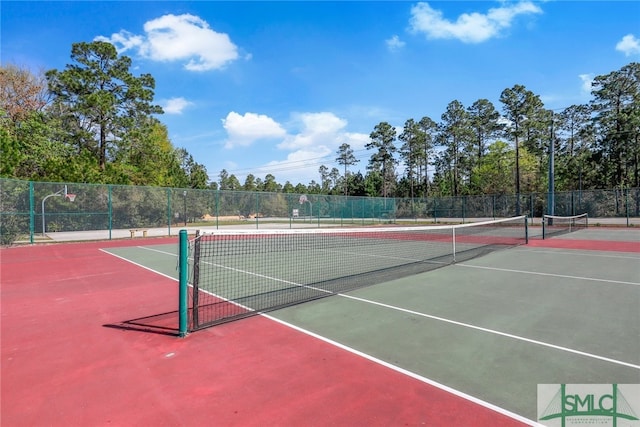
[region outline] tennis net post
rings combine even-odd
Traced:
[[[180,230],[179,235],[179,258],[178,262],[179,276],[179,337],[186,337],[188,330],[188,247],[188,235],[186,230]]]

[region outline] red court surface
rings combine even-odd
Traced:
[[[529,246],[565,249],[590,250],[595,250],[615,252],[631,252],[633,253],[640,252],[640,241],[632,242],[634,241],[608,241],[586,240],[574,240],[551,239],[547,240],[529,240]]]
[[[183,339],[164,334],[127,330],[105,326],[137,318],[176,310],[178,289],[175,281],[121,260],[100,251],[101,247],[176,242],[165,238],[133,241],[58,244],[1,249],[1,344],[1,422],[2,426],[275,426],[517,426],[521,422],[368,360],[261,316],[222,325],[192,334]]]

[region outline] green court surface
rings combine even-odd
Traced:
[[[637,230],[611,230],[590,229],[559,237],[565,241],[592,240],[595,250],[581,250],[528,245],[502,250],[428,272],[395,279],[267,313],[273,320],[287,324],[354,353],[391,367],[408,375],[445,386],[531,420],[536,420],[539,415],[536,401],[538,384],[640,384],[640,252],[615,252],[607,250],[606,241],[636,241],[640,234]],[[142,247],[110,248],[108,252],[167,276],[177,278],[177,244]],[[259,256],[268,260],[272,255],[266,253]]]

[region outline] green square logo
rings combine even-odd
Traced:
[[[640,384],[538,384],[538,422],[545,426],[552,427],[578,427],[582,426],[597,427],[640,427]]]

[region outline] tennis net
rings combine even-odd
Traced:
[[[585,213],[580,215],[570,216],[564,216],[544,215],[542,223],[542,235],[544,239],[554,236],[587,228],[588,224],[588,215]]]
[[[303,302],[410,275],[416,274],[475,257],[497,249],[527,243],[527,216],[499,220],[450,226],[313,229],[266,230],[219,230],[212,232],[198,232],[189,245],[189,331]]]

